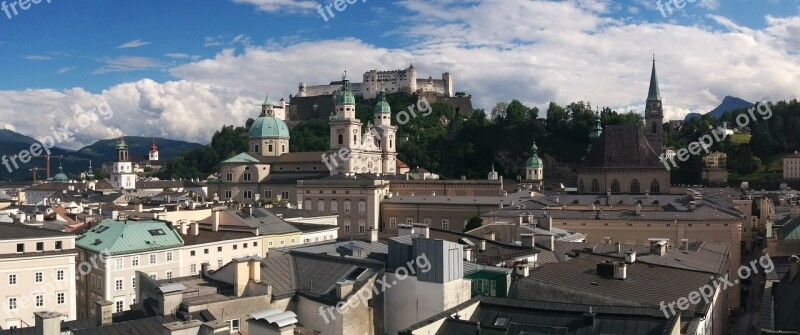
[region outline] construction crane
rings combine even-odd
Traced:
[[[33,167],[35,168],[31,168],[30,171],[32,171],[33,178],[33,182],[35,183],[37,182],[38,172],[38,171],[42,171],[45,170],[37,167]]]
[[[53,158],[57,158],[61,159],[64,157],[61,155],[42,155],[38,156],[33,156],[33,158],[45,158],[46,160],[46,176],[48,180],[51,178],[50,159]]]

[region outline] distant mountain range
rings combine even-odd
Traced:
[[[76,176],[81,172],[86,171],[91,160],[94,168],[100,168],[104,162],[114,161],[116,157],[115,147],[118,139],[101,140],[75,151],[56,147],[51,149],[51,154],[65,156],[61,159],[51,158],[51,176],[57,173],[60,160],[67,175]],[[31,137],[3,128],[0,132],[0,157],[17,155],[23,150],[29,150],[31,144],[38,142]],[[177,156],[182,153],[203,146],[199,144],[160,138],[155,138],[159,151],[159,157],[161,161],[166,161]],[[29,170],[35,166],[41,169],[46,169],[46,162],[44,158],[34,158],[30,163],[21,165],[10,174],[4,165],[0,165],[0,180],[30,180],[33,173]],[[132,160],[146,160],[148,156],[153,139],[144,137],[127,136],[123,138],[129,147],[129,151]],[[45,178],[45,172],[39,172],[39,178]]]
[[[719,118],[727,112],[742,109],[746,109],[752,107],[754,104],[739,98],[738,97],[726,96],[723,100],[721,104],[713,110],[707,113],[706,115],[710,115],[714,118]],[[690,113],[685,117],[684,121],[690,120],[694,118],[703,116],[703,114],[697,113]]]

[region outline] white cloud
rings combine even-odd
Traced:
[[[112,58],[108,57],[103,60],[105,65],[95,70],[92,74],[102,74],[114,72],[124,72],[142,70],[150,69],[160,67],[163,65],[162,64],[151,58],[135,56],[124,56],[122,57]]]
[[[23,57],[23,59],[28,60],[52,60],[53,58],[49,56],[37,55],[30,55]]]
[[[318,5],[317,1],[310,0],[232,0],[234,3],[254,5],[261,11],[273,13],[273,12],[286,11],[294,12],[315,9]]]
[[[123,44],[117,47],[119,49],[132,48],[136,48],[144,46],[149,45],[152,43],[150,42],[142,41],[141,39],[137,39]]]
[[[74,70],[76,68],[74,67],[62,67],[64,68],[60,68],[57,72],[59,74],[65,74],[70,72]]]

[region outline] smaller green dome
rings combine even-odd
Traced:
[[[60,165],[59,168],[59,173],[55,175],[52,179],[53,182],[69,182],[69,180],[68,176],[63,173],[63,169]]]
[[[383,89],[380,93],[378,100],[374,109],[374,113],[382,113],[391,114],[391,108],[387,101],[386,100],[386,93]]]
[[[342,80],[343,84],[342,89],[338,94],[337,99],[337,105],[344,105],[346,104],[351,105],[355,105],[355,97],[351,90],[349,81],[344,75]]]
[[[116,148],[118,150],[127,150],[128,148],[128,147],[125,141],[124,142],[124,138],[120,138],[120,141],[117,143]]]
[[[249,135],[250,138],[274,138],[289,139],[290,136],[288,128],[284,121],[274,116],[261,116],[253,122],[250,128]]]
[[[539,167],[543,167],[543,162],[538,156],[538,148],[534,142],[531,148],[532,150],[532,157],[527,160],[527,166],[529,167],[533,167],[537,168]]]

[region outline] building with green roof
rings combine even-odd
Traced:
[[[260,115],[253,123],[250,127],[249,134],[249,143],[250,151],[266,157],[276,157],[289,152],[289,144],[290,136],[289,129],[281,116],[275,113],[280,112],[279,114],[285,114],[285,103],[282,99],[283,106],[274,106],[268,95],[262,105],[262,110]]]

